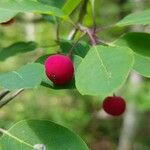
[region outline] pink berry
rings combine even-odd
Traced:
[[[45,72],[48,78],[56,85],[65,85],[71,81],[73,77],[74,71],[73,63],[72,63],[71,59],[67,56],[62,55],[58,54],[54,55],[52,55],[47,58],[44,65],[45,65]]]
[[[118,116],[124,113],[126,107],[126,103],[124,99],[121,97],[113,96],[109,96],[111,97],[106,97],[104,100],[103,104],[103,108],[105,111],[106,112],[109,114],[114,116]]]

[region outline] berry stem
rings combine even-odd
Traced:
[[[113,93],[113,96],[116,97],[116,95],[117,94]]]
[[[71,36],[67,36],[69,37],[69,40],[73,40],[75,37],[78,31],[81,31],[79,26],[78,25],[80,22],[81,24],[86,14],[87,10],[88,0],[84,0],[82,5],[81,10],[79,14],[78,20],[76,24],[74,30],[73,28],[73,32],[71,32]],[[86,33],[85,31],[82,31],[83,33],[79,38],[73,45],[68,54],[69,57],[70,55],[70,58],[73,52],[73,50],[76,46],[80,40]]]
[[[83,33],[79,38],[73,45],[69,51],[68,56],[71,57],[73,53],[73,49],[77,46],[78,43],[81,39],[86,33]]]
[[[60,24],[59,20],[57,20],[56,27],[56,35],[57,43],[61,42],[60,41]]]
[[[91,44],[92,46],[93,44],[93,46],[97,44],[97,38],[94,32],[93,33],[93,29],[90,29],[81,25],[82,24],[78,24],[80,31],[85,32],[89,37]]]
[[[92,33],[91,30],[87,29],[86,32],[90,39],[92,45],[94,46],[98,43],[97,42],[95,34]]]
[[[92,13],[93,21],[93,33],[95,36],[96,30],[96,22],[95,9],[95,3],[94,5],[95,1],[96,0],[91,0]]]

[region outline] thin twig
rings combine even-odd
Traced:
[[[93,35],[89,29],[86,30],[86,31],[90,39],[91,43],[93,46],[97,44],[97,42]]]
[[[78,43],[81,39],[86,33],[87,32],[84,32],[73,45],[69,51],[68,56],[70,56],[71,58],[73,51],[73,50],[77,45]]]
[[[60,41],[60,23],[58,19],[56,27],[56,37],[58,44]]]
[[[101,26],[97,27],[96,32],[96,33],[100,31],[109,29],[115,27],[115,25],[113,24],[111,25]]]
[[[7,98],[0,101],[0,108],[1,108],[6,105],[6,104],[12,100],[21,93],[24,89],[20,89],[17,91],[11,96]]]
[[[81,39],[85,34],[87,32],[80,30],[80,27],[78,25],[80,22],[81,24],[87,11],[87,8],[88,0],[84,0],[83,4],[81,8],[81,10],[79,14],[78,20],[76,24],[77,24],[76,27],[78,28],[74,28],[69,34],[67,39],[69,40],[73,40],[75,37],[78,31],[79,30],[83,32],[83,33],[73,45],[69,51],[68,56],[71,56],[73,52],[73,50]]]
[[[113,46],[113,45],[102,40],[98,38],[96,34],[94,34],[92,30],[86,27],[81,25],[82,24],[78,24],[78,25],[80,29],[81,30],[79,31],[86,32],[89,37],[90,41],[92,45],[95,45],[99,43],[106,46]]]
[[[11,92],[8,90],[1,92],[0,95],[0,101],[9,93]]]
[[[83,4],[80,11],[78,19],[76,24],[77,24],[76,28],[74,29],[74,33],[72,34],[72,38],[69,39],[74,39],[78,31],[79,30],[80,30],[78,26],[79,22],[81,24],[82,23],[85,16],[87,12],[87,5],[89,0],[84,0],[83,3]]]
[[[93,33],[95,36],[96,30],[96,22],[95,9],[95,0],[91,0],[92,13],[93,21]]]
[[[96,39],[95,38],[95,34],[94,36],[92,30],[90,30],[90,29],[86,27],[81,25],[82,24],[78,24],[80,31],[87,33],[87,34],[89,37],[92,45],[96,45],[97,43]]]
[[[68,35],[67,40],[71,40],[74,39],[74,36],[78,30],[77,31],[74,27],[74,29],[72,29]]]
[[[77,23],[82,23],[86,13],[87,13],[87,8],[88,0],[84,0],[83,3],[82,7],[81,8],[81,12],[80,10],[79,17]]]

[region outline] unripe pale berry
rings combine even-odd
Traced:
[[[15,22],[15,19],[13,18],[5,22],[1,23],[1,25],[5,26],[10,25]]]
[[[73,63],[72,63],[71,59],[67,56],[62,55],[58,54],[54,55],[52,55],[47,58],[44,65],[45,65],[45,72],[48,78],[56,85],[65,85],[71,81],[73,77],[74,71]]]
[[[126,107],[126,103],[124,99],[122,97],[114,96],[108,96],[110,97],[106,97],[103,102],[103,108],[105,111],[106,112],[111,115],[116,116],[118,116],[124,113]]]

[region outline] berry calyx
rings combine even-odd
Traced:
[[[15,19],[13,18],[5,22],[2,22],[1,25],[5,26],[10,25],[15,22]]]
[[[73,63],[72,63],[71,59],[67,56],[62,55],[58,54],[54,54],[56,55],[52,55],[47,58],[44,64],[45,68],[45,72],[47,76],[54,84],[55,85],[65,85],[71,81],[73,77],[74,71]]]
[[[106,112],[111,115],[116,116],[118,116],[124,113],[126,107],[126,103],[124,99],[122,97],[114,96],[108,96],[110,97],[106,97],[103,102],[103,108],[105,111]]]

